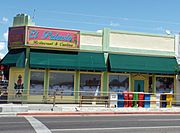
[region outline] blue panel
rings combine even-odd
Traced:
[[[118,100],[122,100],[123,101],[118,101],[117,104],[118,107],[124,107],[124,100],[123,102],[124,98],[124,95],[120,93],[119,95],[118,93]]]

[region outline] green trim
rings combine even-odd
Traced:
[[[129,91],[134,91],[133,86],[133,76],[131,72],[129,77],[130,79],[129,80],[130,82],[129,87]]]
[[[102,90],[103,94],[101,94],[105,96],[109,94],[107,93],[108,91],[108,74],[107,73],[109,72],[103,72],[102,76],[104,77],[102,78],[103,80],[102,88],[103,86]]]
[[[79,93],[80,81],[80,72],[78,71],[76,71],[75,78],[75,89],[74,87],[75,94],[74,92],[75,98],[75,103],[78,103],[79,99],[78,100],[79,95],[78,91]]]
[[[110,29],[108,28],[104,28],[103,31],[103,36],[102,49],[105,53],[106,50],[107,52],[109,48],[110,36]]]
[[[156,78],[154,73],[152,76],[153,91],[153,93],[156,93]]]
[[[45,75],[44,88],[44,93],[43,97],[44,95],[43,99],[46,104],[48,95],[49,85],[49,73],[48,69],[45,69]]]
[[[81,30],[80,35],[86,35],[99,36],[101,37],[102,35],[102,33],[94,32],[82,31]]]
[[[111,30],[111,33],[116,33],[123,34],[136,35],[146,36],[153,37],[159,37],[170,38],[174,39],[176,37],[174,35],[170,35],[158,34],[154,34],[139,32],[133,32],[125,31],[121,30],[123,31],[119,30]]]
[[[29,70],[29,64],[30,52],[30,48],[26,48],[26,52],[25,67],[24,78],[24,82],[23,97],[23,103],[27,103],[28,96],[27,98],[28,90],[28,85],[29,81],[28,83],[29,79],[29,72],[30,68]]]
[[[174,57],[175,57],[175,53],[173,52],[165,51],[151,50],[137,49],[124,48],[110,47],[109,49],[109,53],[119,53],[123,54],[121,53],[126,54],[136,54],[140,55],[140,54],[144,55],[159,56]]]
[[[97,51],[102,52],[102,47],[100,46],[96,46],[84,45],[80,45],[80,50],[83,51],[83,50],[86,51]]]

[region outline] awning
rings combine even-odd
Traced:
[[[86,70],[101,71],[105,71],[106,69],[105,61],[103,53],[99,53],[81,52],[68,52],[50,51],[31,51],[30,54],[30,67],[33,68],[42,68],[61,69],[65,69],[82,70]]]
[[[176,60],[176,58],[160,57],[145,56],[129,55],[111,54],[109,54],[109,56],[110,70],[114,72],[136,72],[147,73],[164,74],[176,74],[178,71],[178,64]]]
[[[0,64],[3,65],[11,66],[20,67],[24,67],[25,61],[25,49],[11,49],[1,61]]]

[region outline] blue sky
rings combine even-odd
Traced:
[[[76,29],[86,31],[96,31],[105,27],[117,30],[123,30],[135,32],[141,32],[157,34],[165,34],[165,30],[170,30],[174,34],[180,32],[180,17],[179,13],[180,7],[180,0],[1,0],[0,7],[0,57],[3,57],[7,52],[7,35],[8,27],[12,26],[13,17],[19,13],[25,13],[33,17],[33,21],[39,26],[55,27],[59,28]]]

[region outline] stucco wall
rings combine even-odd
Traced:
[[[101,46],[102,44],[102,37],[101,36],[89,35],[81,35],[80,38],[81,45],[86,45],[97,46]]]
[[[137,34],[119,33],[111,32],[110,35],[110,47],[124,48],[135,49],[152,50],[161,51],[165,51],[174,52],[175,50],[174,38],[170,37],[156,36],[149,35]]]

